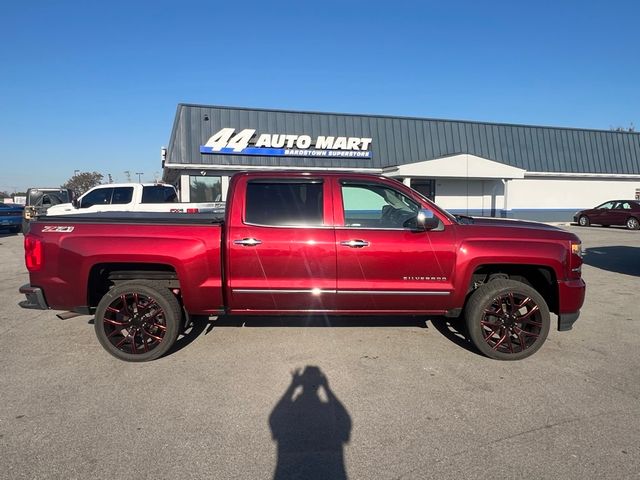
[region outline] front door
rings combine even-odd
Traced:
[[[330,185],[320,180],[284,180],[264,178],[249,181],[246,186],[242,221],[232,221],[227,236],[229,283],[231,293],[230,306],[233,311],[318,311],[334,309],[336,284],[335,233],[332,225]]]
[[[334,187],[338,193],[334,198],[336,212],[340,211],[339,204],[343,205],[343,219],[336,218],[337,276],[337,305],[340,310],[363,311],[432,311],[448,309],[452,292],[452,274],[455,257],[452,230],[443,228],[436,231],[416,231],[407,227],[405,222],[415,217],[421,205],[390,185],[376,182],[356,182],[344,180]]]

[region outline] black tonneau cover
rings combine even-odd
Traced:
[[[36,223],[46,223],[69,224],[81,223],[150,224],[175,224],[220,225],[224,223],[224,213],[184,213],[162,212],[96,212],[92,213],[82,213],[54,216],[42,216],[38,218]]]

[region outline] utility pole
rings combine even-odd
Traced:
[[[142,176],[144,172],[137,172],[134,174],[138,175],[138,183],[141,183],[141,174]]]
[[[131,175],[129,170],[125,171],[124,171],[128,183],[131,183]]]

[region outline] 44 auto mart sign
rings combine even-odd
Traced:
[[[244,129],[236,134],[234,128],[223,128],[209,138],[205,145],[200,145],[200,152],[204,154],[222,154],[268,156],[338,157],[355,158],[371,158],[372,154],[369,149],[372,142],[372,138],[335,136],[318,136],[314,138],[308,135],[277,134],[263,133],[256,136],[256,129]]]

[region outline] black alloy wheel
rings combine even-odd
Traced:
[[[102,346],[115,357],[126,361],[139,362],[157,359],[166,353],[174,344],[179,333],[182,314],[180,305],[174,294],[167,288],[150,281],[139,280],[126,282],[117,285],[107,292],[98,304],[95,319],[95,332]]]
[[[550,312],[544,299],[535,289],[521,282],[511,280],[497,279],[479,287],[472,295],[465,309],[465,317],[469,336],[480,352],[491,358],[501,360],[518,360],[526,358],[536,352],[544,344],[550,329]]]

